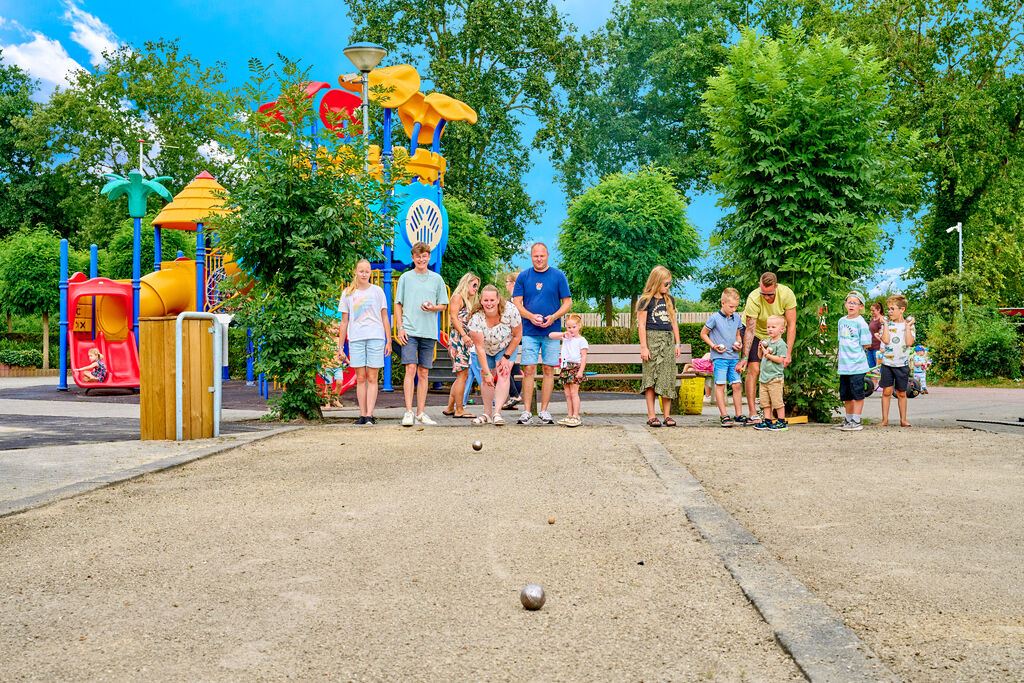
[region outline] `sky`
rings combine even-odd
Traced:
[[[17,65],[39,81],[45,95],[57,85],[63,85],[68,72],[102,63],[102,53],[123,44],[138,44],[163,38],[179,40],[182,48],[205,64],[224,62],[230,83],[239,85],[248,78],[247,63],[252,56],[272,64],[280,52],[311,67],[312,77],[333,83],[337,75],[355,70],[343,54],[353,27],[342,1],[310,0],[300,3],[281,0],[259,0],[243,5],[195,0],[173,0],[132,4],[95,0],[0,0],[0,45],[5,61]],[[532,198],[544,202],[541,223],[528,229],[526,244],[540,239],[555,247],[559,227],[566,215],[566,199],[554,179],[553,167],[545,155],[535,151],[525,187]],[[867,289],[880,291],[892,283],[899,287],[904,269],[909,265],[910,237],[907,228],[897,231],[894,248],[886,253],[879,270]],[[586,33],[601,27],[608,17],[614,0],[555,0],[571,22]],[[694,197],[688,207],[688,218],[696,226],[705,245],[722,212],[713,193]],[[678,293],[686,298],[698,299],[703,286],[700,282],[686,281]],[[529,261],[524,252],[515,263],[523,268]],[[552,262],[557,263],[557,249],[552,249]]]

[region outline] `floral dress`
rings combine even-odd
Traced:
[[[457,373],[470,367],[471,361],[470,362],[469,346],[465,342],[453,325],[449,333],[448,348],[448,352],[453,364],[453,372]],[[461,310],[458,312],[457,317],[465,330],[469,319],[469,312],[467,307],[463,306]]]

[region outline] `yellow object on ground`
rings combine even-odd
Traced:
[[[682,378],[679,393],[679,400],[680,412],[687,414],[691,414],[698,415],[702,413],[705,381],[703,377],[693,377],[691,378]]]
[[[208,172],[203,171],[177,195],[171,203],[167,205],[153,221],[154,226],[171,229],[195,231],[197,223],[208,223],[217,216],[224,215],[229,211],[221,206],[225,200],[217,193],[223,193],[224,189]]]

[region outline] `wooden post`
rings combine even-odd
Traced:
[[[176,435],[175,412],[175,316],[140,318],[140,415],[142,440],[174,440]],[[213,335],[210,331],[214,323],[206,320],[185,320],[182,325],[183,411],[183,439],[211,438],[213,434],[213,393],[209,390],[213,385]]]

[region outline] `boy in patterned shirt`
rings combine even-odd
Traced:
[[[879,426],[887,426],[891,397],[895,390],[899,408],[901,427],[911,427],[907,419],[907,391],[910,373],[910,349],[914,348],[915,336],[915,321],[913,317],[903,318],[908,304],[907,299],[901,295],[892,295],[886,301],[888,317],[883,319],[882,334],[876,335],[882,343],[881,376],[879,385],[883,390],[881,405],[882,419]]]
[[[840,378],[840,398],[844,402],[846,415],[843,422],[836,427],[840,430],[847,431],[862,430],[861,416],[865,394],[865,376],[869,368],[865,351],[871,345],[872,337],[869,327],[861,315],[865,303],[863,294],[852,290],[845,299],[847,315],[838,321],[838,370]]]

